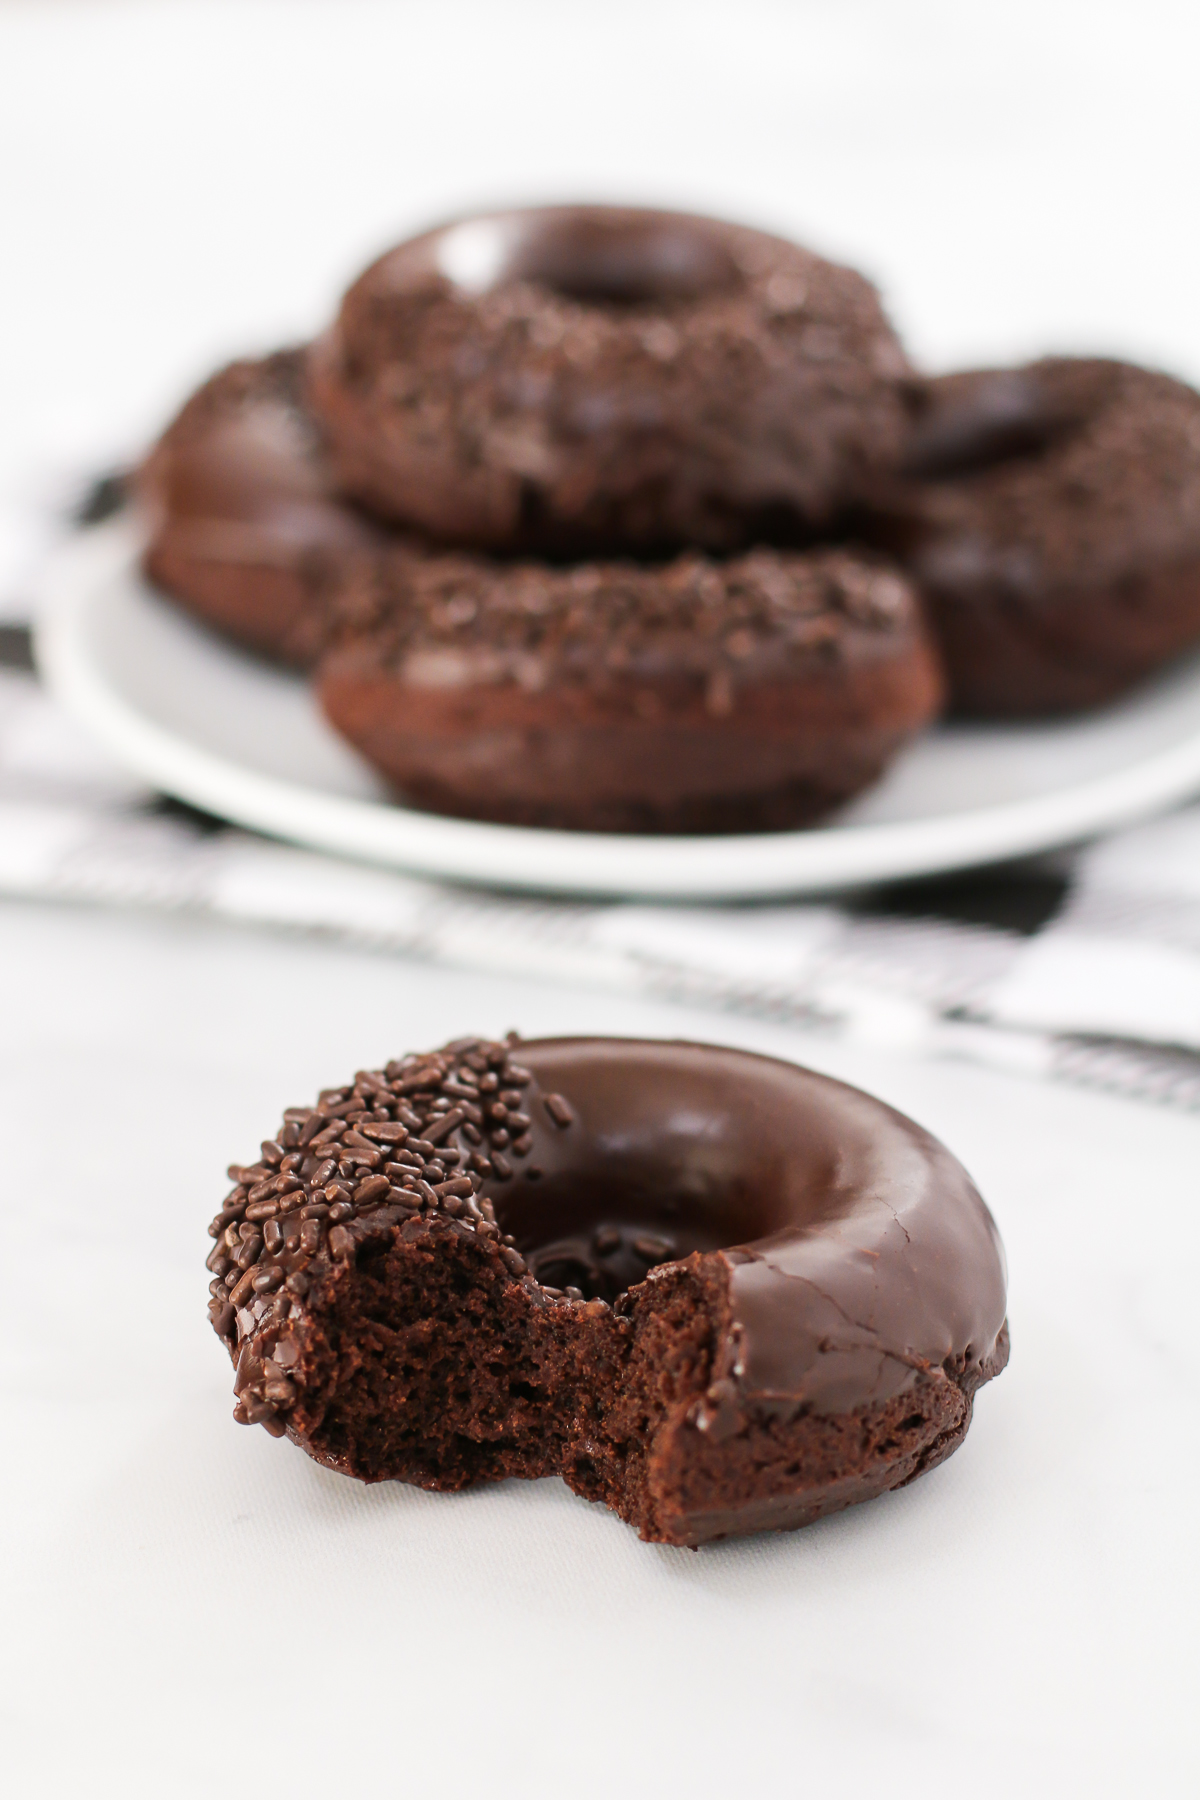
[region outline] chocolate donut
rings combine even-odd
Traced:
[[[319,430],[302,397],[302,352],[285,350],[260,361],[238,361],[217,373],[190,398],[149,456],[138,478],[138,494],[150,513],[151,535],[143,566],[151,579],[191,612],[241,644],[272,659],[303,667],[313,664],[327,632],[330,598],[349,561],[379,540],[377,529],[333,493]]]
[[[609,1505],[649,1540],[684,1545],[766,1529],[789,1529],[911,1481],[953,1452],[969,1428],[974,1390],[1001,1370],[1009,1356],[1003,1254],[991,1216],[959,1163],[920,1127],[867,1094],[785,1062],[706,1045],[578,1038],[494,1044],[471,1039],[397,1061],[290,1112],[254,1166],[230,1169],[236,1185],[213,1224],[211,1319],[235,1363],[236,1419],[288,1436],[324,1465],[366,1481],[396,1479],[447,1491],[480,1481],[561,1474],[576,1492]]]
[[[722,565],[691,554],[663,567],[591,563],[570,568],[394,553],[363,566],[340,606],[345,629],[319,665],[319,698],[330,721],[414,804],[439,812],[501,822],[597,831],[687,833],[773,830],[807,824],[876,779],[901,746],[932,719],[942,698],[939,666],[911,588],[893,568],[837,549],[806,553],[758,551]]]
[[[690,215],[598,206],[504,212],[460,221],[406,242],[371,266],[348,291],[335,324],[310,356],[311,396],[328,432],[336,474],[345,491],[385,516],[448,543],[502,552],[577,556],[735,547],[785,533],[789,542],[829,529],[874,470],[893,463],[902,438],[904,355],[870,284],[856,273],[763,233]]]
[[[885,541],[899,549],[926,597],[944,653],[953,709],[967,715],[1016,716],[1070,711],[1108,701],[1200,638],[1200,394],[1168,376],[1110,360],[1049,359],[1021,369],[966,372],[927,383],[907,456],[913,484]]]

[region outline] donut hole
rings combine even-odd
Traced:
[[[1078,410],[1065,408],[1025,371],[997,371],[971,381],[958,395],[936,404],[920,404],[905,459],[905,473],[922,480],[953,480],[1010,462],[1042,455],[1080,424]]]
[[[728,250],[697,222],[673,216],[627,214],[587,209],[466,221],[445,234],[437,250],[442,272],[465,291],[480,292],[507,282],[522,281],[537,284],[566,299],[590,306],[626,309],[695,301],[739,286],[740,272]]]
[[[625,1171],[619,1176],[594,1178],[572,1173],[547,1181],[517,1183],[496,1205],[497,1220],[503,1230],[511,1233],[535,1277],[545,1286],[611,1302],[645,1278],[650,1269],[698,1251],[710,1251],[747,1234],[723,1215],[719,1195],[674,1192],[650,1170]]]
[[[567,1041],[529,1056],[544,1092],[568,1096],[575,1122],[547,1139],[494,1195],[497,1218],[541,1284],[612,1302],[661,1264],[758,1240],[804,1217],[816,1223],[837,1207],[836,1152],[821,1121],[800,1129],[794,1086],[771,1063],[734,1054],[698,1053],[694,1046],[604,1044],[585,1048]]]
[[[679,219],[606,218],[603,214],[579,214],[547,221],[520,241],[511,260],[511,277],[534,282],[569,300],[592,306],[632,308],[699,300],[737,286],[740,272],[727,250],[705,231]]]

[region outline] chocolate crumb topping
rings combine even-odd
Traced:
[[[340,638],[382,665],[401,670],[414,685],[458,689],[470,682],[510,683],[537,692],[561,669],[598,688],[630,688],[639,673],[708,680],[720,669],[732,686],[750,685],[768,666],[839,660],[859,633],[894,639],[912,635],[918,616],[913,591],[899,569],[863,554],[834,549],[805,553],[759,550],[723,563],[690,552],[661,567],[619,562],[583,564],[568,568],[530,562],[507,565],[462,553],[430,558],[399,548],[355,569],[338,603]]]

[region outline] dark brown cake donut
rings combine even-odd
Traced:
[[[406,1057],[290,1112],[253,1167],[230,1169],[236,1185],[213,1224],[211,1319],[235,1363],[236,1418],[288,1436],[326,1466],[368,1481],[398,1479],[435,1489],[560,1472],[577,1493],[610,1505],[648,1540],[686,1545],[771,1528],[788,1529],[910,1481],[951,1454],[968,1430],[975,1389],[1003,1369],[1008,1353],[1003,1255],[991,1216],[959,1163],[925,1131],[867,1094],[793,1065],[732,1050],[682,1043],[565,1039],[498,1044],[463,1039],[434,1054]]]
[[[901,746],[935,716],[942,693],[937,659],[909,584],[890,567],[838,550],[805,553],[758,551],[722,565],[692,554],[662,568],[595,563],[564,570],[541,564],[499,565],[466,555],[432,558],[398,553],[378,559],[345,597],[346,630],[319,666],[319,696],[329,719],[414,804],[440,812],[502,822],[598,831],[695,833],[770,830],[806,824],[876,779]]]
[[[1016,716],[1068,711],[1108,701],[1200,638],[1200,394],[1168,376],[1112,361],[1052,359],[1021,369],[954,374],[928,383],[909,452],[909,467],[921,484],[909,496],[900,538],[893,534],[928,601],[945,656],[953,709],[968,715]]]
[[[299,667],[312,665],[326,636],[331,595],[349,560],[379,541],[377,529],[333,494],[319,431],[302,394],[302,351],[285,351],[259,361],[238,361],[216,374],[190,398],[147,459],[138,479],[138,491],[150,514],[152,533],[143,566],[152,580],[208,624],[254,651]]]
[[[405,243],[376,262],[348,291],[335,326],[310,355],[311,389],[344,490],[384,515],[449,543],[510,553],[604,555],[681,548],[732,548],[771,534],[826,531],[873,470],[894,463],[904,424],[899,382],[908,365],[872,287],[861,276],[785,241],[748,229],[684,214],[589,206],[508,212],[460,221]]]

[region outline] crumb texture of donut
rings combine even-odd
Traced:
[[[333,599],[353,560],[381,539],[376,527],[334,493],[321,432],[303,397],[303,353],[292,349],[259,360],[235,362],[218,372],[190,398],[147,457],[134,484],[150,530],[142,566],[150,580],[193,615],[250,651],[303,669],[315,663],[331,624]]]
[[[623,1040],[458,1040],[435,1052],[405,1056],[289,1112],[254,1164],[230,1168],[234,1186],[210,1228],[211,1322],[234,1362],[235,1419],[290,1438],[324,1465],[364,1481],[396,1479],[439,1491],[514,1477],[561,1475],[578,1494],[611,1507],[647,1540],[686,1545],[766,1529],[788,1529],[910,1481],[951,1454],[968,1429],[975,1390],[1004,1367],[1008,1354],[1003,1255],[992,1219],[963,1170],[929,1134],[867,1095],[793,1065],[712,1046]]]
[[[756,551],[721,564],[695,552],[658,566],[612,563],[563,568],[529,562],[501,564],[470,555],[430,557],[401,552],[360,563],[339,602],[337,631],[317,673],[325,715],[410,803],[442,813],[515,824],[611,832],[711,833],[785,829],[812,822],[875,781],[901,748],[937,715],[943,690],[939,657],[911,583],[898,569],[866,555],[831,549],[811,552]]]
[[[970,371],[925,383],[906,456],[910,483],[876,538],[902,556],[926,598],[946,662],[952,708],[970,716],[1023,716],[1076,710],[1109,701],[1200,638],[1200,394],[1167,375],[1112,361],[1057,358],[1016,369]]]
[[[308,364],[312,402],[327,428],[340,485],[373,510],[449,544],[511,552],[580,556],[651,552],[687,547],[727,550],[787,529],[802,536],[831,528],[879,469],[895,465],[904,429],[905,356],[867,279],[790,243],[752,230],[688,215],[595,206],[504,213],[463,221],[402,244],[370,267],[348,291],[333,328],[315,345]]]

